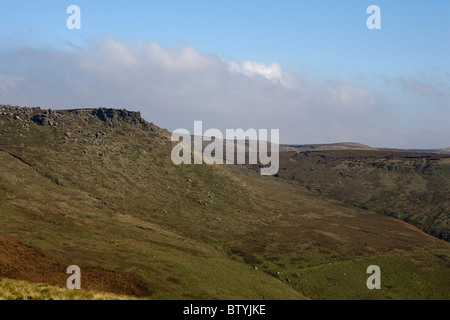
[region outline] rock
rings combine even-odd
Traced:
[[[36,124],[40,126],[48,126],[49,124],[50,123],[48,118],[44,115],[40,114],[41,115],[37,115],[31,118],[31,122],[32,121]]]
[[[97,117],[101,120],[105,122],[115,122],[115,120],[126,122],[132,124],[142,124],[144,129],[148,130],[148,125],[146,121],[142,119],[140,112],[136,112],[128,111],[124,109],[123,110],[119,110],[107,108],[100,108],[92,110],[92,114]]]

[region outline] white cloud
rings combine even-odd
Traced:
[[[409,79],[401,79],[403,85],[405,90],[413,91],[413,92],[431,97],[440,95],[441,93],[434,88],[431,84],[419,81],[418,80],[411,77],[407,78]]]
[[[391,119],[402,113],[404,106],[395,105],[395,98],[385,99],[364,87],[337,79],[331,79],[320,82],[283,70],[278,62],[262,63],[248,60],[240,63],[201,53],[191,46],[175,49],[153,42],[145,44],[127,44],[111,38],[84,49],[74,48],[71,53],[52,50],[24,49],[0,53],[0,70],[5,74],[13,74],[18,76],[0,76],[0,103],[51,108],[110,107],[141,111],[144,118],[170,130],[181,128],[191,129],[194,120],[203,120],[205,128],[243,128],[280,129],[281,143],[317,143],[336,142],[342,139],[360,142],[371,145],[393,147],[426,147],[432,143],[424,138],[418,139],[419,129],[427,129],[421,122],[423,118],[418,107],[416,113],[410,114],[410,122],[400,124]],[[448,125],[436,137],[435,144],[450,145]],[[398,129],[411,133],[399,142],[403,145],[392,145],[392,137]],[[444,111],[448,113],[429,116],[442,121],[450,111]],[[418,146],[415,141],[420,141],[424,145]],[[439,123],[436,128],[444,128]],[[427,133],[428,140],[433,135]],[[398,108],[393,112],[391,106]]]
[[[268,65],[261,63],[250,61],[244,61],[241,65],[233,61],[229,61],[229,70],[234,73],[240,73],[250,77],[257,76],[261,76],[269,80],[281,81],[283,76],[280,65],[277,63],[273,63]]]
[[[25,80],[25,79],[21,77],[13,76],[1,75],[0,73],[0,89],[6,92],[7,91],[12,88],[16,88],[18,83]]]
[[[423,72],[415,75],[410,75],[406,77],[402,76],[397,79],[401,89],[405,95],[411,95],[415,98],[419,97],[428,99],[443,100],[441,101],[450,107],[450,74],[436,67],[427,73]]]

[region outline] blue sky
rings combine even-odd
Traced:
[[[81,56],[100,54],[102,45],[109,39],[132,50],[131,55],[140,56],[146,50],[137,48],[150,42],[159,45],[176,60],[187,56],[176,54],[190,46],[196,53],[207,61],[210,56],[240,65],[239,72],[251,78],[245,85],[256,86],[254,76],[260,66],[264,66],[263,76],[270,80],[266,72],[274,62],[282,70],[282,76],[275,79],[274,86],[287,83],[286,77],[294,77],[297,83],[303,83],[301,97],[312,95],[297,107],[289,102],[299,97],[292,93],[292,85],[282,85],[286,99],[283,111],[292,117],[315,117],[314,121],[333,121],[323,125],[329,128],[336,127],[335,131],[308,135],[306,130],[295,133],[296,125],[290,121],[274,121],[273,126],[280,126],[284,142],[310,143],[331,142],[347,138],[378,146],[407,147],[450,147],[448,123],[450,70],[450,0],[416,1],[349,0],[345,1],[269,1],[265,0],[217,1],[94,1],[46,1],[0,0],[0,53],[5,54],[0,70],[4,82],[2,95],[12,104],[16,95],[22,97],[20,85],[39,76],[30,73],[32,61],[23,50],[31,50],[54,70],[65,58],[78,65],[86,65]],[[363,114],[349,112],[343,98],[342,113],[332,111],[343,116],[353,114],[360,124],[353,127],[350,121],[327,119],[326,105],[334,102],[317,100],[313,95],[329,95],[337,90],[342,97],[353,93],[361,95],[350,100],[364,104],[360,97],[367,96],[377,111],[368,111]],[[188,126],[180,119],[170,118],[161,111],[150,105],[136,106],[143,109],[143,114],[155,117],[155,122],[173,130],[175,125]],[[66,7],[76,3],[81,9],[81,30],[67,30],[66,25]],[[367,6],[377,4],[381,9],[381,30],[366,29]],[[272,124],[268,120],[228,123],[220,122],[211,114],[208,122],[216,126],[259,126]],[[229,100],[228,104],[247,105],[253,111],[258,110],[257,102],[250,96],[239,100]],[[87,83],[93,80],[94,75],[78,74],[79,68],[69,71],[78,75],[77,81]],[[303,107],[308,101],[324,110],[324,120],[319,114]],[[65,100],[55,96],[54,100],[48,97],[35,103],[57,105]],[[172,103],[174,108],[186,108],[171,100],[175,93],[170,91],[171,97],[161,97],[161,103]],[[193,106],[201,101],[201,96],[194,96],[191,92],[186,95]],[[13,51],[15,56],[28,57],[9,64]],[[190,120],[202,113],[192,106]],[[171,82],[179,83],[178,73],[168,76]],[[361,121],[366,121],[372,133],[365,132]],[[17,102],[32,104],[31,99],[18,98]],[[190,69],[193,74],[206,76],[204,71]],[[114,103],[106,99],[96,99],[93,103]],[[218,88],[223,87],[225,78],[220,78]],[[219,77],[218,73],[207,73],[207,77]],[[388,139],[395,134],[400,131],[398,139]],[[211,88],[210,96],[220,95]],[[48,84],[50,93],[51,80],[41,81]],[[274,92],[281,95],[280,90],[273,87]],[[72,99],[74,104],[85,101]],[[241,65],[250,60],[253,64]],[[203,108],[211,109],[205,102]],[[211,86],[204,84],[207,91]]]
[[[177,47],[188,44],[193,45],[201,52],[218,54],[239,61],[247,59],[264,62],[277,61],[284,67],[298,71],[305,65],[330,73],[366,72],[392,74],[419,71],[437,65],[449,70],[450,2],[445,0],[421,1],[382,1],[378,0],[318,1],[269,1],[265,0],[191,1],[180,0],[160,1],[137,0],[129,1],[57,1],[53,0],[35,1],[21,0],[9,1],[1,0],[1,36],[9,40],[11,44],[20,45],[64,47],[66,40],[83,47],[90,40],[110,36],[123,41],[144,41],[151,40]],[[77,4],[82,10],[82,30],[74,32],[68,30],[65,25],[66,16],[65,9],[72,4]],[[382,11],[382,31],[370,31],[364,26],[367,18],[366,9],[371,4],[378,4]]]

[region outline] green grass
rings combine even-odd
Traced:
[[[409,253],[402,252],[337,262],[323,264],[308,268],[291,269],[281,272],[277,276],[284,280],[289,279],[292,286],[309,297],[316,299],[332,300],[337,299],[373,300],[382,299],[418,299],[447,300],[450,293],[449,283],[450,277],[446,268],[437,264],[425,264],[423,259],[426,255],[421,257],[422,265],[408,259]],[[366,274],[367,266],[376,265],[381,268],[381,290],[368,290],[366,282],[370,274]]]

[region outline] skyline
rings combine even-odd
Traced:
[[[30,3],[21,1],[2,1],[0,6],[0,103],[48,108],[112,107],[140,111],[145,119],[172,131],[178,128],[189,128],[194,120],[203,120],[206,126],[223,130],[227,128],[253,128],[280,129],[280,142],[286,144],[330,143],[348,141],[360,142],[375,147],[438,149],[450,146],[450,60],[447,55],[450,50],[450,3],[440,0],[425,4],[403,1],[349,1],[344,4],[330,1],[231,1],[223,2],[199,1],[189,2],[175,1],[165,2],[135,1],[133,7],[127,7],[124,1],[109,2],[103,1],[45,1]],[[81,30],[67,30],[67,6],[75,4],[81,8]],[[381,30],[368,30],[366,9],[374,3],[381,8]]]

